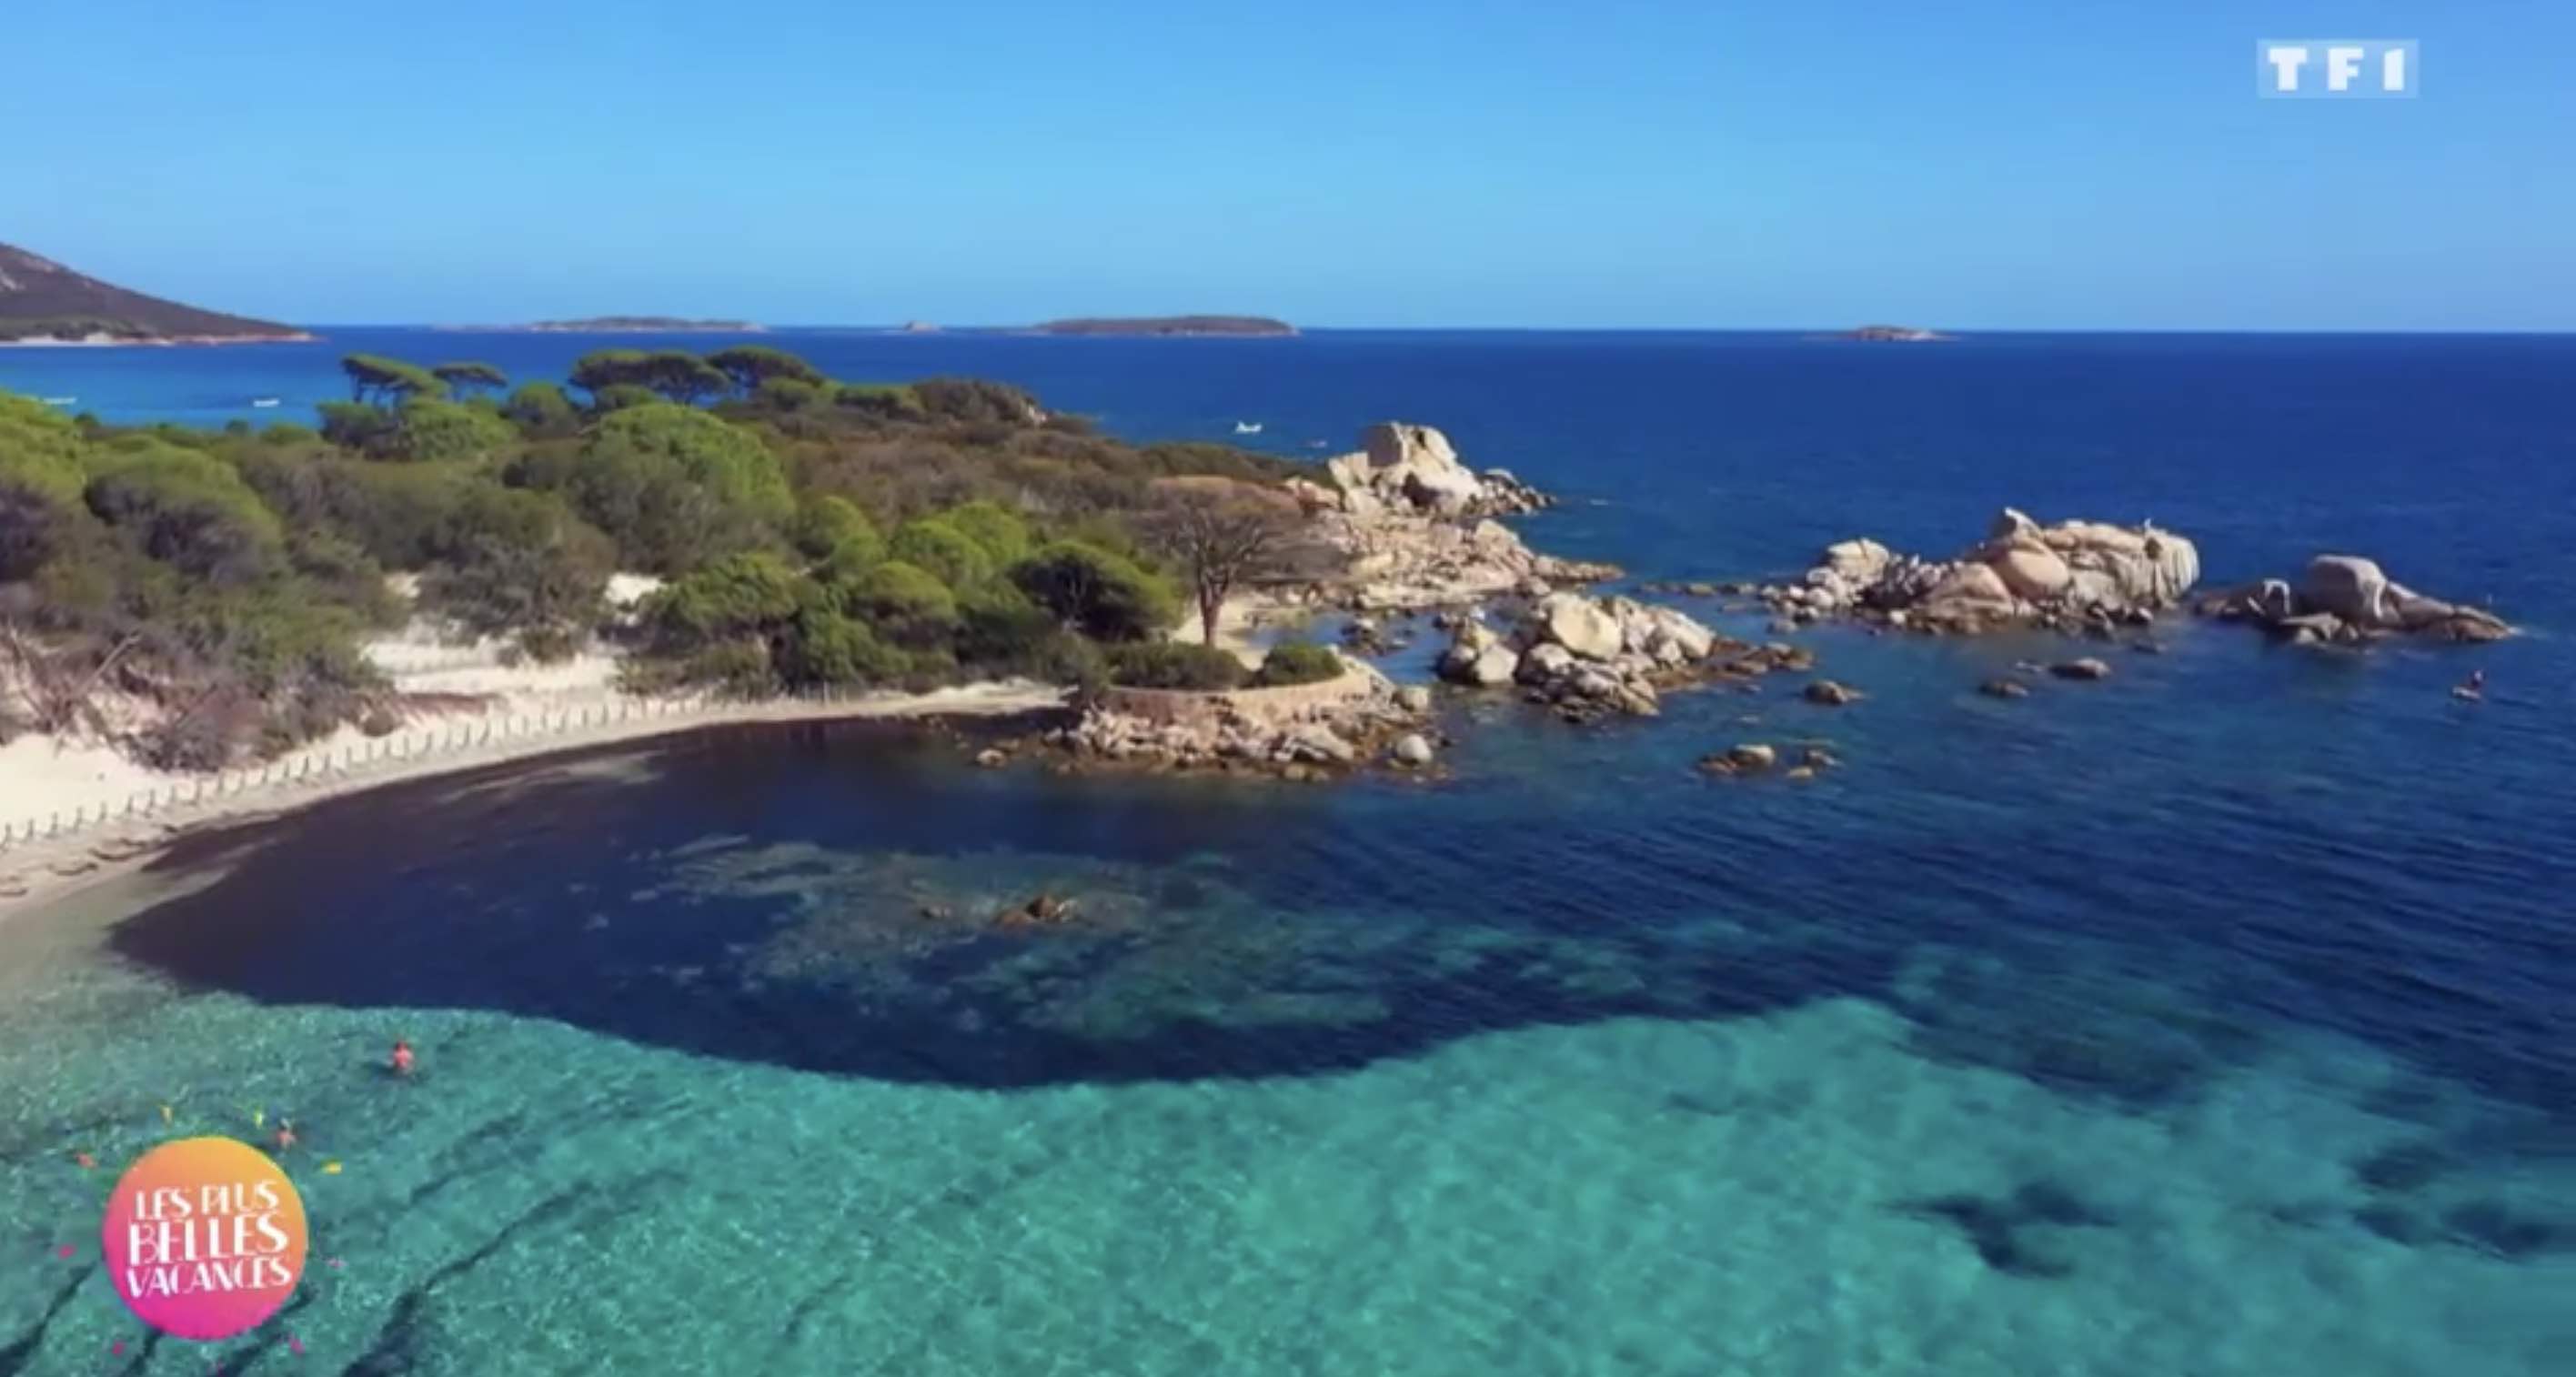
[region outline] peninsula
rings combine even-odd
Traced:
[[[1217,336],[1280,337],[1297,335],[1295,327],[1283,321],[1267,317],[1222,315],[1186,315],[1182,316],[1122,318],[1071,318],[1045,322],[1034,327],[1037,333],[1056,335],[1098,336]]]
[[[109,284],[22,249],[0,243],[0,345],[39,346],[187,345],[305,341],[315,337],[291,326],[199,309]]]

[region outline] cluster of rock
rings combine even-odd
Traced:
[[[2069,631],[2102,630],[2122,623],[2141,624],[2180,601],[2200,575],[2199,553],[2191,540],[2145,523],[2135,528],[2077,520],[2044,527],[2017,510],[2005,508],[1984,540],[1950,561],[1895,553],[1873,539],[1837,542],[1796,584],[1763,586],[1755,591],[1779,614],[1796,623],[1850,615],[1929,632],[1973,632],[2010,626],[2036,626]]]
[[[1622,597],[1596,598],[1558,591],[1531,602],[1510,635],[1471,615],[1457,619],[1451,644],[1437,663],[1440,676],[1452,682],[1475,687],[1521,686],[1528,701],[1548,706],[1567,720],[1585,720],[1614,714],[1655,715],[1660,709],[1660,692],[1671,687],[1718,678],[1747,679],[1781,668],[1811,668],[1809,653],[1784,645],[1757,647],[1722,637],[1683,612]]]
[[[1704,757],[1697,763],[1705,773],[1733,777],[1765,774],[1778,767],[1782,758],[1779,748],[1765,743],[1741,743]],[[1787,779],[1804,780],[1839,764],[1839,760],[1821,746],[1809,745],[1800,749],[1794,762],[1786,772]]]
[[[1534,511],[1550,504],[1550,499],[1502,468],[1476,472],[1461,462],[1447,437],[1434,427],[1389,421],[1369,427],[1362,436],[1363,449],[1332,458],[1324,465],[1329,486],[1293,479],[1290,490],[1310,506],[1337,509],[1353,516],[1372,516],[1389,512],[1456,519]]]
[[[1151,770],[1211,770],[1278,774],[1293,780],[1331,777],[1379,759],[1414,769],[1433,762],[1433,736],[1424,730],[1432,705],[1431,693],[1420,686],[1397,687],[1364,666],[1348,677],[1366,677],[1359,691],[1328,699],[1303,700],[1281,710],[1256,706],[1259,693],[1188,695],[1205,699],[1211,710],[1182,720],[1164,720],[1118,709],[1114,695],[1088,702],[1076,722],[1045,734],[1042,742],[1089,766],[1115,764]]]
[[[1512,530],[1490,519],[1459,522],[1397,514],[1357,517],[1333,511],[1318,518],[1314,531],[1317,541],[1338,552],[1343,570],[1316,595],[1322,600],[1358,611],[1415,610],[1458,605],[1506,594],[1538,597],[1561,585],[1595,582],[1618,574],[1613,567],[1559,559],[1532,552]]]
[[[2343,555],[2321,555],[2313,559],[2296,587],[2277,577],[2219,593],[2201,601],[2199,611],[2222,619],[2255,622],[2286,640],[2303,644],[2354,644],[2394,634],[2414,634],[2458,642],[2489,642],[2513,635],[2512,626],[2487,611],[2422,595],[2388,578],[2378,564],[2368,559]]]

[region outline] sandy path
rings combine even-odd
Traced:
[[[732,724],[951,716],[991,716],[1044,710],[1064,703],[1063,689],[1021,681],[973,685],[916,695],[872,694],[827,700],[736,701],[639,699],[609,693],[574,695],[537,707],[427,721],[371,744],[372,757],[337,740],[265,767],[210,776],[157,776],[96,747],[61,752],[79,762],[55,782],[61,802],[92,765],[132,772],[110,783],[109,794],[142,778],[170,800],[134,816],[95,790],[58,810],[65,820],[81,805],[91,820],[74,829],[0,849],[0,920],[144,864],[185,832],[275,815],[362,790],[512,761]],[[0,768],[11,812],[37,793],[31,771]],[[12,745],[29,762],[52,744],[32,737]]]

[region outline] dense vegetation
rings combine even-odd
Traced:
[[[246,748],[276,749],[363,713],[386,689],[358,648],[368,632],[426,614],[463,635],[504,637],[541,659],[570,653],[596,634],[622,639],[640,685],[701,684],[749,694],[826,685],[916,685],[1010,672],[1094,684],[1111,674],[1110,650],[1150,642],[1181,616],[1180,575],[1143,542],[1147,512],[1174,477],[1265,484],[1285,471],[1280,462],[1209,445],[1127,445],[1002,384],[961,378],[888,385],[835,382],[791,354],[744,345],[706,355],[617,348],[584,357],[565,386],[512,382],[485,363],[348,358],[352,401],[324,406],[320,427],[112,427],[0,393],[0,677],[26,706],[0,718],[0,732],[98,721],[101,702],[147,705],[135,744],[163,763],[211,764]],[[638,607],[611,610],[603,591],[619,569],[665,579]],[[416,574],[416,606],[389,591],[391,573]]]

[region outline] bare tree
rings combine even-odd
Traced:
[[[1303,526],[1295,502],[1284,494],[1252,484],[1223,479],[1172,479],[1159,483],[1145,523],[1149,542],[1182,566],[1200,614],[1204,644],[1215,646],[1223,604],[1237,588],[1284,571]]]

